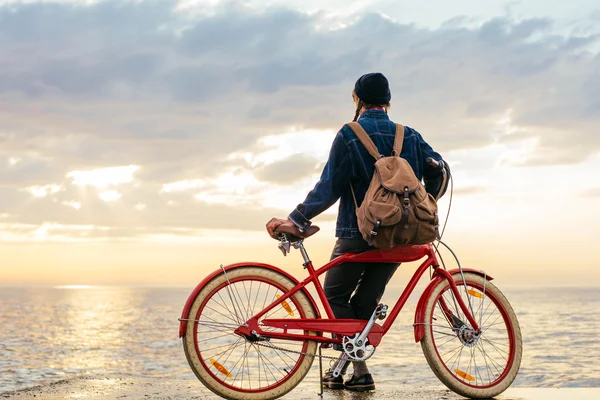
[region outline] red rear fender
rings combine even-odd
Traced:
[[[203,287],[217,275],[222,273],[222,269],[218,269],[209,275],[200,283],[196,287],[190,295],[187,300],[181,315],[181,319],[179,329],[179,337],[181,338],[184,334],[187,327],[187,321],[192,304],[194,300]],[[227,271],[237,268],[246,267],[259,267],[268,269],[277,272],[291,280],[295,284],[299,284],[298,280],[288,273],[274,266],[266,264],[260,263],[246,262],[248,263],[238,263],[229,265],[223,268]],[[304,294],[308,297],[317,315],[317,318],[321,318],[320,312],[314,300],[307,290],[303,289]]]

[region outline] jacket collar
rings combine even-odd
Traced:
[[[383,110],[374,109],[370,109],[362,113],[358,120],[365,118],[373,119],[388,120],[389,120],[389,117],[387,113]]]

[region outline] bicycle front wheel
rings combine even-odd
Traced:
[[[312,364],[317,346],[316,341],[293,341],[274,339],[255,341],[234,334],[234,330],[272,302],[295,286],[294,282],[280,273],[265,268],[248,266],[233,269],[224,274],[219,274],[204,286],[193,301],[189,316],[195,322],[189,321],[183,340],[184,350],[190,366],[200,381],[215,394],[228,399],[265,400],[278,398],[293,389],[306,375]],[[258,321],[264,331],[282,332],[275,328],[262,326],[261,321],[268,318],[316,318],[316,312],[306,294],[300,291],[289,299],[277,306]],[[289,331],[289,333],[315,335],[314,331]]]
[[[516,378],[520,365],[522,353],[522,341],[520,329],[516,316],[509,302],[496,286],[477,274],[464,273],[464,282],[460,273],[453,276],[460,295],[478,323],[481,334],[475,334],[457,303],[448,281],[444,280],[436,286],[426,304],[425,317],[425,335],[421,343],[424,354],[434,373],[448,388],[465,397],[482,399],[494,397],[506,390]]]

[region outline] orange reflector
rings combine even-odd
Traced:
[[[478,298],[482,298],[484,297],[483,294],[480,293],[472,289],[466,291],[471,295]]]
[[[294,313],[288,303],[284,300],[281,304],[282,306],[287,312],[290,316],[294,316]],[[281,296],[278,294],[275,296],[279,299]]]
[[[211,357],[210,361],[217,370],[228,377],[232,377],[231,373],[223,366],[219,363],[213,359]]]
[[[475,379],[474,377],[463,371],[456,369],[455,368],[455,373],[461,377],[469,381],[474,381]]]

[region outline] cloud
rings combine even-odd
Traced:
[[[283,185],[289,185],[301,179],[306,176],[307,172],[319,172],[323,165],[317,160],[303,154],[295,154],[285,159],[267,165],[261,168],[256,169],[254,173],[256,177],[263,181]]]
[[[324,13],[307,14],[281,7],[250,9],[228,2],[205,15],[177,11],[172,2],[150,1],[104,1],[83,6],[71,3],[0,4],[0,171],[0,213],[10,215],[11,223],[110,226],[136,235],[134,226],[155,229],[241,225],[238,229],[258,229],[264,219],[287,211],[260,204],[257,192],[287,184],[301,185],[326,160],[305,148],[298,154],[253,165],[230,155],[259,151],[261,137],[282,135],[291,129],[335,132],[355,114],[349,94],[358,75],[378,69],[387,75],[392,85],[392,117],[420,131],[428,142],[443,154],[458,149],[478,149],[498,141],[536,139],[536,150],[524,156],[521,165],[577,163],[600,150],[600,136],[595,134],[600,126],[600,55],[592,50],[599,38],[590,33],[571,37],[555,35],[552,19],[531,19],[518,21],[505,16],[467,27],[458,19],[435,30],[395,22],[376,13],[349,18],[349,24],[330,29]],[[68,173],[127,166],[140,166],[134,175],[138,188],[128,183],[103,191],[106,203],[96,190],[72,186]],[[212,182],[225,175],[258,179],[243,187],[248,193],[232,193],[215,185],[166,194],[164,186],[178,182]],[[510,110],[512,133],[498,132],[497,123]],[[40,188],[47,195],[34,199],[25,188]],[[53,192],[48,185],[61,185],[65,190]],[[248,205],[235,203],[249,197]],[[461,190],[477,192],[475,187]]]
[[[595,187],[597,188],[590,188],[581,192],[581,195],[585,197],[600,197],[600,187]]]

